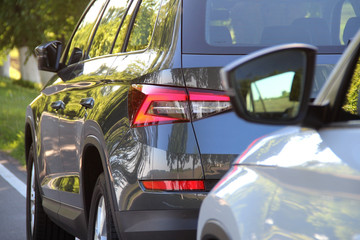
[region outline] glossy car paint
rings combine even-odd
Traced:
[[[229,168],[230,164],[253,139],[279,128],[248,123],[236,117],[233,111],[191,122],[131,128],[128,110],[128,98],[131,84],[152,84],[186,88],[203,88],[223,91],[218,70],[223,66],[242,55],[203,55],[182,53],[182,2],[178,0],[163,0],[150,45],[146,50],[108,55],[81,61],[62,69],[49,81],[40,94],[27,108],[26,119],[26,145],[35,144],[37,177],[41,187],[44,208],[52,220],[72,234],[82,238],[86,238],[87,225],[92,188],[97,176],[103,171],[105,175],[109,190],[114,220],[119,234],[129,239],[153,235],[167,239],[190,239],[195,237],[198,213],[202,201],[207,193]],[[144,190],[138,180],[205,179],[206,191],[198,192],[156,192]],[[337,55],[319,56],[319,65],[326,64],[331,67],[337,60]],[[95,99],[93,108],[81,106],[80,101],[91,98]],[[59,110],[52,108],[51,103],[58,103]]]
[[[199,230],[204,228],[205,221],[217,223],[230,239],[247,239],[251,238],[260,239],[272,238],[281,239],[301,239],[305,238],[320,239],[355,239],[360,236],[360,225],[358,220],[360,216],[359,205],[359,165],[356,153],[357,145],[347,143],[356,139],[360,130],[339,126],[316,131],[312,129],[296,127],[289,128],[260,140],[239,160],[239,164],[233,166],[221,182],[205,200],[201,209],[199,223]],[[200,239],[200,231],[197,238]]]
[[[328,107],[328,123],[323,123],[320,129],[305,127],[288,127],[271,134],[255,140],[239,157],[229,171],[204,200],[200,212],[197,239],[206,239],[206,235],[220,236],[225,239],[357,239],[360,235],[360,213],[359,168],[357,139],[360,133],[359,120],[349,121],[335,121],[339,102],[342,101],[344,86],[351,78],[354,62],[358,58],[360,42],[359,32],[347,49],[318,96],[314,101],[314,105]]]

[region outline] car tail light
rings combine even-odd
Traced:
[[[204,191],[205,189],[205,185],[203,180],[152,180],[147,180],[143,181],[139,181],[145,190],[156,191]]]
[[[230,98],[224,92],[220,91],[213,91],[197,89],[189,89],[189,98],[191,106],[193,120],[197,120],[203,118],[231,109]]]
[[[131,85],[129,100],[129,112],[132,127],[139,127],[152,125],[173,123],[180,122],[188,122],[192,120],[197,120],[206,117],[231,109],[230,98],[221,91],[213,91],[197,89],[188,89],[188,93],[185,88],[177,87],[169,87],[149,85]]]

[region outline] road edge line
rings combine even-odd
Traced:
[[[0,176],[6,181],[16,190],[24,197],[26,198],[26,184],[24,183],[18,178],[9,170],[4,166],[0,163]]]

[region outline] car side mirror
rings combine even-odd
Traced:
[[[35,53],[37,57],[38,63],[38,69],[41,70],[52,72],[56,72],[59,70],[59,66],[62,49],[62,43],[59,41],[53,41],[40,45],[35,48]]]
[[[309,103],[312,83],[314,74],[316,55],[316,48],[312,46],[304,44],[286,44],[265,49],[254,53],[238,60],[222,69],[221,74],[224,85],[230,96],[231,101],[238,116],[248,121],[267,124],[291,125],[300,123],[304,119]]]

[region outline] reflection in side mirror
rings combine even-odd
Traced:
[[[246,109],[250,114],[254,115],[263,115],[260,117],[277,118],[291,118],[295,117],[298,112],[299,108],[299,99],[293,99],[289,96],[294,95],[294,91],[298,92],[300,89],[292,86],[296,86],[295,81],[294,82],[296,73],[289,71],[272,76],[257,80],[250,83],[250,88],[245,99],[246,105]]]
[[[305,44],[293,44],[274,47],[254,53],[222,69],[222,75],[224,83],[231,96],[231,100],[238,115],[248,121],[273,124],[295,124],[300,122],[303,118],[305,114],[309,99],[315,64],[316,48]]]
[[[62,43],[59,41],[53,41],[46,43],[39,46],[35,48],[35,53],[37,57],[38,61],[38,69],[41,70],[53,72],[57,72],[59,69],[59,65],[62,49]]]

